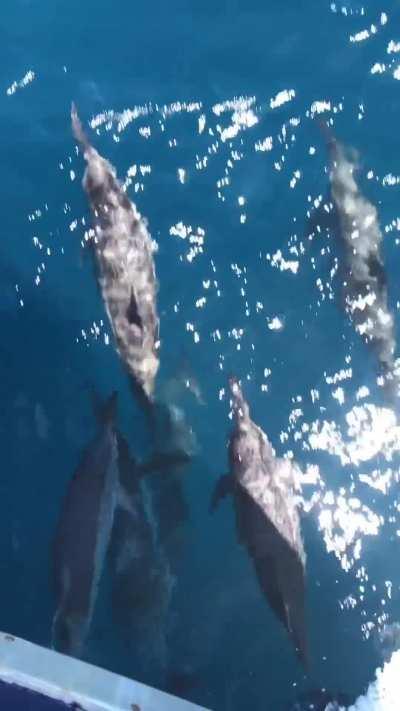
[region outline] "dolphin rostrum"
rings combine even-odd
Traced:
[[[85,450],[75,473],[67,488],[58,523],[54,545],[54,576],[57,608],[53,621],[53,646],[62,652],[76,656],[80,655],[89,631],[97,596],[98,588],[112,531],[118,484],[118,447],[115,426],[117,394],[113,393],[104,408],[95,437]]]
[[[219,479],[211,501],[211,510],[215,509],[220,499],[229,493],[233,494],[239,543],[246,547],[252,560],[261,589],[273,611],[289,633],[299,657],[306,667],[308,663],[305,616],[305,555],[300,526],[300,520],[295,498],[295,466],[288,460],[276,457],[267,436],[250,418],[249,407],[242,393],[241,387],[236,379],[230,378],[230,385],[232,394],[235,423],[229,442],[229,458],[230,472]]]
[[[117,178],[115,169],[90,143],[83,129],[74,104],[72,104],[71,116],[73,133],[81,147],[87,164],[83,180],[83,186],[87,194],[92,213],[94,232],[92,239],[101,292],[114,335],[118,351],[140,394],[152,401],[156,377],[159,366],[159,320],[156,307],[157,284],[153,254],[156,248],[147,229],[146,223],[126,194]]]
[[[344,253],[344,281],[343,286],[346,311],[353,322],[356,330],[376,354],[384,381],[385,387],[394,394],[398,394],[399,385],[395,361],[395,333],[394,318],[388,306],[387,280],[382,253],[382,233],[380,228],[377,209],[362,193],[355,179],[357,164],[356,156],[347,149],[334,137],[326,124],[320,123],[321,128],[326,138],[330,157],[330,186],[333,205],[335,209],[339,231]]]

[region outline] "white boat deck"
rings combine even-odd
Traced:
[[[121,676],[28,642],[5,633],[0,633],[0,680],[17,685],[71,705],[76,704],[85,711],[206,711],[204,708]]]

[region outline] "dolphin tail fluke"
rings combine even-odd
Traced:
[[[310,662],[308,646],[306,638],[305,631],[302,627],[301,620],[297,620],[297,626],[294,619],[292,624],[290,605],[285,604],[286,622],[286,626],[295,648],[296,654],[306,673],[309,673],[310,667]]]
[[[217,482],[212,495],[209,509],[211,513],[215,511],[219,504],[222,499],[229,495],[233,493],[233,486],[234,482],[232,474],[223,474]]]
[[[72,102],[71,107],[71,116],[72,128],[73,134],[78,143],[83,147],[84,151],[87,151],[90,147],[90,143],[86,134],[84,130],[81,122],[78,115],[76,106],[74,102]]]

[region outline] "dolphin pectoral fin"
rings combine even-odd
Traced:
[[[215,511],[219,504],[222,499],[229,495],[233,493],[234,480],[232,474],[223,474],[217,482],[212,495],[209,509],[211,513]]]
[[[284,623],[290,637],[294,645],[297,657],[302,664],[307,673],[310,667],[310,663],[307,643],[304,629],[300,626],[298,617],[294,611],[292,615],[292,608],[286,599],[283,604],[284,614]]]
[[[160,453],[156,454],[149,460],[138,467],[138,472],[139,476],[143,476],[155,471],[161,471],[175,469],[190,462],[191,458],[185,451],[176,451],[172,452]]]

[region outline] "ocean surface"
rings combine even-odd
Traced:
[[[342,309],[340,278],[334,266],[341,252],[329,233],[309,241],[309,219],[313,206],[329,193],[328,152],[316,118],[331,121],[335,137],[358,152],[357,181],[364,195],[378,208],[390,304],[398,332],[400,216],[400,9],[397,0],[358,2],[246,0],[144,2],[3,0],[0,21],[1,232],[0,431],[0,628],[49,647],[55,604],[51,572],[51,548],[64,491],[95,426],[89,391],[92,387],[104,397],[116,388],[120,395],[119,423],[137,457],[147,457],[150,439],[142,412],[132,397],[97,287],[90,256],[81,246],[90,218],[81,180],[85,166],[71,133],[70,106],[74,99],[92,143],[111,161],[158,244],[156,264],[161,335],[160,387],[182,376],[196,386],[179,402],[196,440],[196,452],[181,481],[189,511],[176,556],[173,596],[166,626],[168,669],[185,680],[182,695],[216,711],[284,711],[298,694],[317,687],[361,695],[383,658],[376,631],[400,620],[399,497],[400,406],[389,404],[378,386],[376,360]],[[255,421],[265,429],[278,455],[293,457],[303,471],[302,524],[306,553],[307,617],[312,664],[306,675],[286,634],[263,599],[245,549],[238,546],[232,504],[228,499],[212,517],[207,509],[216,480],[227,468],[226,442],[231,426],[227,379],[233,373],[240,378]],[[159,687],[166,683],[155,664],[144,669],[124,642],[110,610],[108,570],[106,566],[84,659]]]

